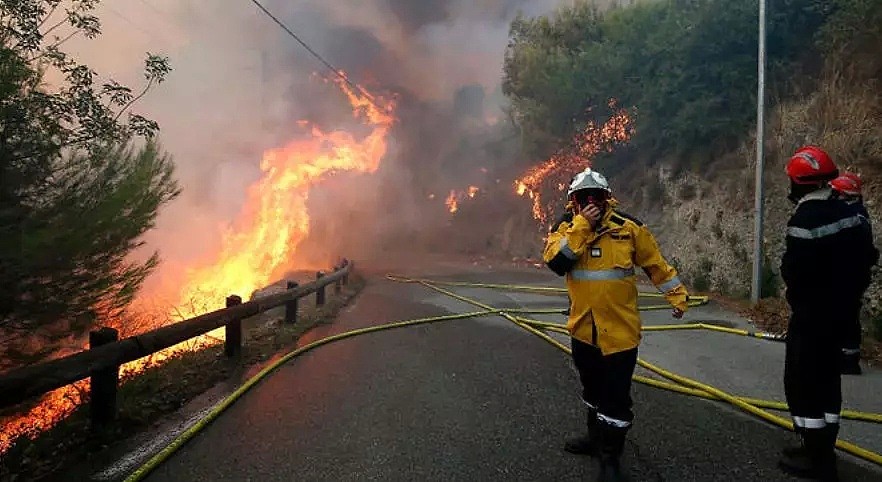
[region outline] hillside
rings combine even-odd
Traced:
[[[687,2],[646,2],[602,12],[587,2],[579,2],[549,18],[519,19],[513,24],[504,87],[524,133],[524,150],[540,160],[569,140],[573,131],[590,122],[602,122],[610,113],[605,104],[611,99],[628,108],[637,128],[627,145],[586,161],[608,174],[626,209],[653,225],[669,257],[683,272],[695,291],[716,291],[738,299],[749,294],[752,255],[755,140],[757,2],[703,1]],[[768,131],[766,135],[766,257],[763,296],[779,297],[782,286],[776,274],[782,249],[783,227],[793,207],[786,198],[785,162],[796,146],[811,143],[823,146],[843,169],[862,174],[866,201],[872,217],[881,215],[879,173],[882,162],[882,95],[877,85],[882,76],[882,4],[867,0],[797,1],[771,5],[768,17]],[[878,278],[867,294],[866,321],[868,331],[882,335],[879,299],[882,287]],[[552,183],[546,183],[544,194],[561,199]]]

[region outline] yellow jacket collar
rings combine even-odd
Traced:
[[[599,230],[609,231],[610,230],[614,230],[620,228],[621,226],[615,223],[611,222],[610,218],[615,214],[613,209],[614,205],[610,204],[603,215],[599,224],[600,227]]]

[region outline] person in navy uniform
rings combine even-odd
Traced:
[[[785,472],[795,476],[830,481],[837,481],[835,442],[838,436],[842,400],[840,367],[841,333],[850,326],[853,300],[859,299],[864,290],[863,281],[878,256],[865,218],[833,194],[828,184],[839,176],[838,169],[830,156],[816,145],[798,149],[785,166],[790,182],[789,199],[797,206],[787,224],[784,251],[780,271],[786,287],[786,298],[791,310],[786,342],[784,381],[786,398],[800,444],[783,450],[779,465]]]
[[[860,364],[862,333],[860,318],[862,302],[862,296],[851,300],[848,310],[848,319],[842,331],[842,344],[840,360],[840,373],[848,375],[860,375],[862,371]],[[853,212],[866,220],[866,226],[872,238],[872,227],[868,212],[862,200],[862,182],[860,176],[846,171],[829,183],[834,197],[841,200],[852,208]],[[863,294],[869,286],[871,279],[871,272],[865,272],[863,277],[857,281],[859,291]],[[878,250],[873,261],[874,266],[878,261]]]

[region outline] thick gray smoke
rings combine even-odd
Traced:
[[[376,175],[338,175],[312,190],[310,203],[315,235],[303,249],[317,257],[356,251],[353,256],[366,256],[371,242],[410,236],[415,241],[448,221],[443,201],[451,189],[466,190],[470,184],[484,188],[496,182],[492,167],[512,161],[500,155],[498,132],[490,127],[504,117],[499,86],[510,21],[520,9],[528,16],[549,12],[564,0],[300,0],[266,0],[263,4],[323,56],[371,90],[400,95],[396,126],[384,164]],[[98,72],[137,86],[144,51],[169,55],[174,70],[169,79],[137,105],[137,111],[158,120],[164,145],[175,157],[184,194],[166,209],[147,242],[162,252],[165,271],[176,271],[218,250],[220,226],[236,220],[249,186],[261,177],[259,166],[262,153],[302,135],[295,122],[303,118],[329,129],[352,127],[352,113],[344,97],[311,74],[328,74],[320,64],[249,1],[225,2],[221,9],[215,0],[143,0],[105,3],[98,9],[105,31],[97,40],[74,40],[67,45]]]

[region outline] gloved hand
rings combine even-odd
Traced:
[[[593,204],[589,204],[581,209],[580,214],[587,219],[592,228],[596,228],[597,225],[601,218],[603,213],[600,208]]]
[[[682,318],[685,312],[677,308],[673,308],[672,312],[671,314],[673,318],[678,319]]]

